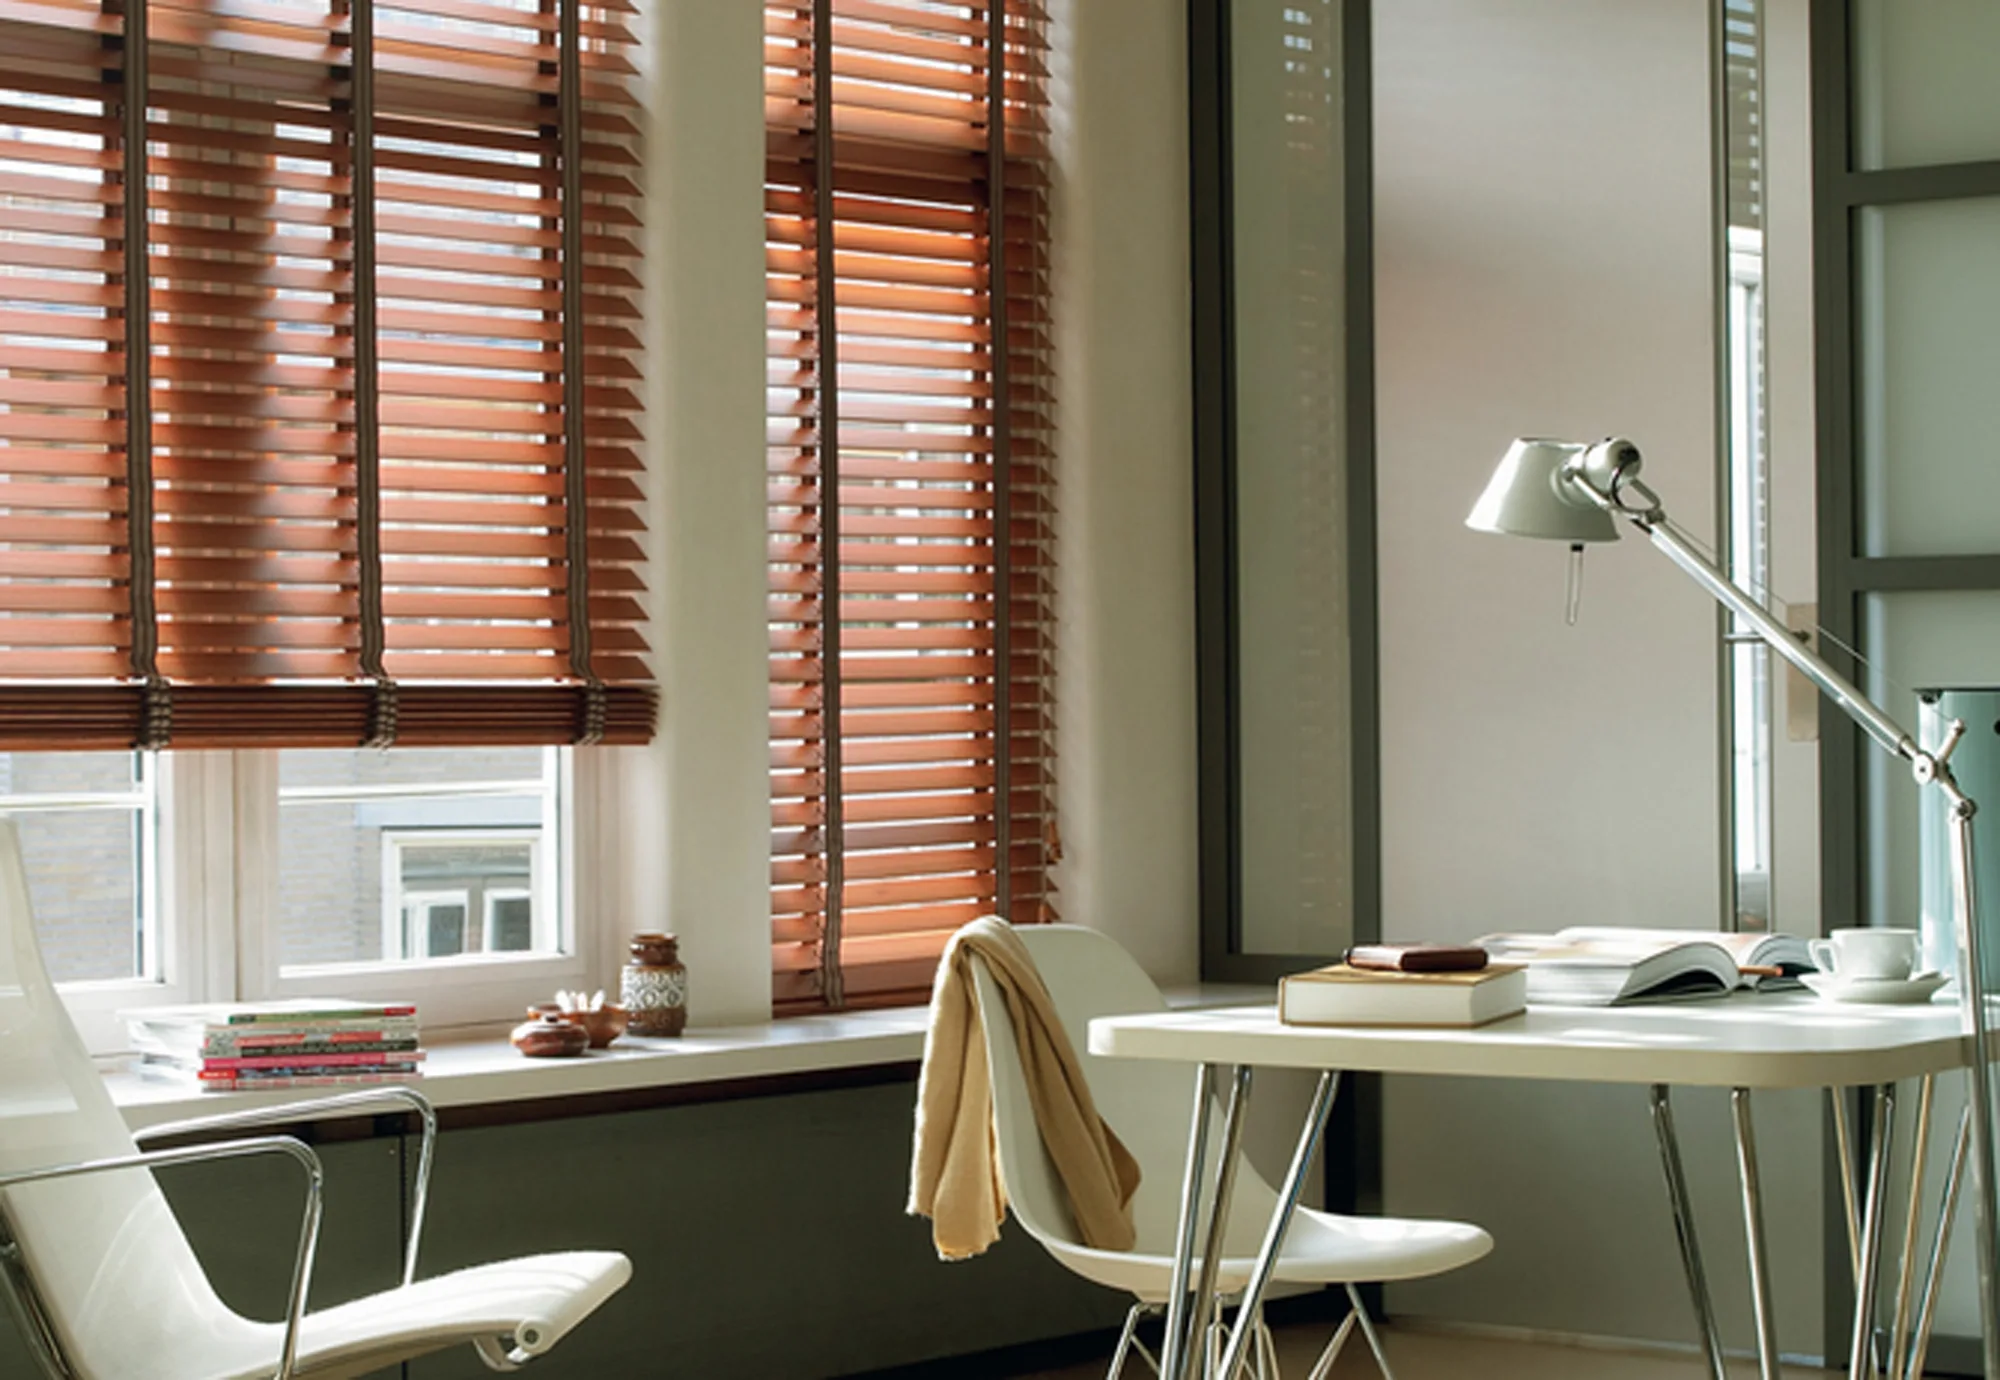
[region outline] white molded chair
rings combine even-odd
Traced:
[[[1158,1310],[1169,1294],[1194,1078],[1194,1069],[1166,1062],[1093,1056],[1086,1049],[1086,1024],[1095,1017],[1166,1009],[1156,985],[1118,944],[1094,930],[1065,924],[1017,929],[1047,986],[1057,1013],[1079,1056],[1100,1114],[1139,1161],[1143,1175],[1133,1203],[1137,1242],[1129,1253],[1090,1248],[1079,1241],[1060,1182],[1039,1138],[1014,1036],[998,987],[977,956],[973,966],[994,1089],[997,1149],[1004,1187],[1015,1219],[1062,1264],[1085,1278],[1135,1295],[1108,1374],[1115,1380],[1136,1342],[1135,1329],[1141,1317]],[[1477,1226],[1447,1221],[1347,1217],[1300,1207],[1287,1234],[1274,1276],[1278,1282],[1346,1285],[1352,1309],[1312,1369],[1312,1380],[1323,1380],[1357,1320],[1386,1378],[1391,1374],[1378,1339],[1353,1286],[1428,1276],[1469,1263],[1489,1253],[1492,1239]],[[1240,1294],[1249,1278],[1278,1194],[1248,1163],[1239,1163],[1217,1280],[1217,1296]],[[1276,1357],[1261,1318],[1256,1318],[1257,1345],[1251,1353],[1261,1374],[1274,1376]]]
[[[403,1286],[310,1314],[303,1307],[319,1225],[321,1173],[317,1155],[295,1137],[270,1136],[142,1153],[110,1098],[40,961],[14,825],[0,819],[0,1287],[40,1365],[58,1380],[287,1380],[346,1380],[454,1344],[470,1342],[493,1370],[512,1370],[551,1347],[630,1278],[630,1261],[616,1252],[576,1252],[526,1257],[414,1281],[435,1126],[428,1103],[408,1087],[386,1087],[263,1111],[152,1128],[150,1136],[387,1110],[385,1103],[417,1108],[425,1129]],[[260,1154],[286,1154],[304,1170],[305,1202],[285,1324],[256,1322],[237,1315],[218,1298],[153,1178],[152,1166]]]

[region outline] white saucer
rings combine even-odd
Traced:
[[[1851,1003],[1876,1004],[1904,1004],[1928,1001],[1947,981],[1947,975],[1939,972],[1920,973],[1906,979],[1864,978],[1841,979],[1836,973],[1810,972],[1800,974],[1800,981],[1824,1000]]]

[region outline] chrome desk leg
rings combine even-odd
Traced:
[[[1893,1377],[1906,1348],[1919,1239],[1923,1188],[1928,1159],[1935,1076],[1927,1073],[1921,1078],[1911,1155],[1911,1179],[1897,1285],[1894,1300],[1888,1350],[1888,1374]]]
[[[1188,1285],[1197,1221],[1210,1116],[1210,1098],[1215,1066],[1203,1063],[1197,1067],[1189,1144],[1185,1162],[1180,1209],[1162,1349],[1161,1380],[1183,1380],[1191,1367],[1189,1344],[1195,1339],[1189,1335]]]
[[[1755,1325],[1756,1323],[1760,1380],[1781,1380],[1781,1376],[1764,1228],[1761,1188],[1756,1152],[1749,1088],[1737,1087],[1731,1092]]]
[[[1962,1113],[1954,1149],[1947,1171],[1932,1254],[1928,1263],[1925,1283],[1915,1321],[1909,1358],[1902,1380],[1919,1380],[1922,1374],[1932,1330],[1945,1262],[1948,1254],[1951,1230],[1965,1173],[1970,1141],[1972,1110],[1969,1104]]]
[[[1846,1105],[1847,1089],[1831,1086],[1827,1090],[1832,1110],[1850,1259],[1851,1274],[1858,1278],[1860,1271],[1860,1236],[1857,1186],[1855,1182],[1852,1139]]]
[[[1252,1084],[1252,1070],[1248,1065],[1236,1068],[1231,1083],[1209,1211],[1209,1225],[1197,1283],[1192,1301],[1191,1336],[1205,1336],[1211,1310],[1216,1308],[1214,1293],[1225,1246],[1225,1239],[1247,1103]],[[1239,1327],[1243,1315],[1239,1309]]]
[[[1700,1250],[1670,1103],[1670,1089],[1658,1083],[1651,1088],[1651,1109],[1677,1240],[1711,1380],[1728,1380],[1724,1353]]]
[[[1893,1140],[1894,1086],[1884,1083],[1875,1090],[1873,1141],[1862,1230],[1861,1271],[1855,1282],[1855,1312],[1849,1362],[1849,1380],[1866,1380],[1872,1370],[1874,1324],[1890,1156]]]
[[[1239,1306],[1239,1315],[1254,1314],[1261,1306],[1264,1292],[1273,1272],[1292,1217],[1302,1193],[1306,1172],[1322,1133],[1338,1087],[1339,1071],[1331,1070],[1322,1073],[1292,1161],[1283,1184],[1263,1244]],[[1248,1328],[1236,1328],[1214,1380],[1234,1380],[1242,1364],[1250,1337]]]

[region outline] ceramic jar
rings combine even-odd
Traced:
[[[665,933],[635,933],[630,942],[630,957],[622,973],[622,1004],[628,1015],[628,1033],[641,1036],[680,1036],[686,1025],[687,972],[678,958],[677,937]]]

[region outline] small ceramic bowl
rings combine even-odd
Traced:
[[[589,1011],[564,1011],[549,1003],[540,1003],[527,1008],[530,1018],[549,1017],[583,1028],[588,1035],[588,1048],[604,1048],[627,1030],[628,1014],[624,1008],[608,1005]]]
[[[628,1022],[628,1012],[622,1007],[607,1005],[590,1011],[563,1013],[562,1018],[582,1027],[588,1033],[590,1049],[604,1048],[626,1031]]]
[[[516,1027],[511,1033],[511,1041],[522,1054],[529,1057],[571,1057],[582,1054],[589,1042],[588,1034],[582,1027],[551,1015],[537,1013],[532,1019]]]

